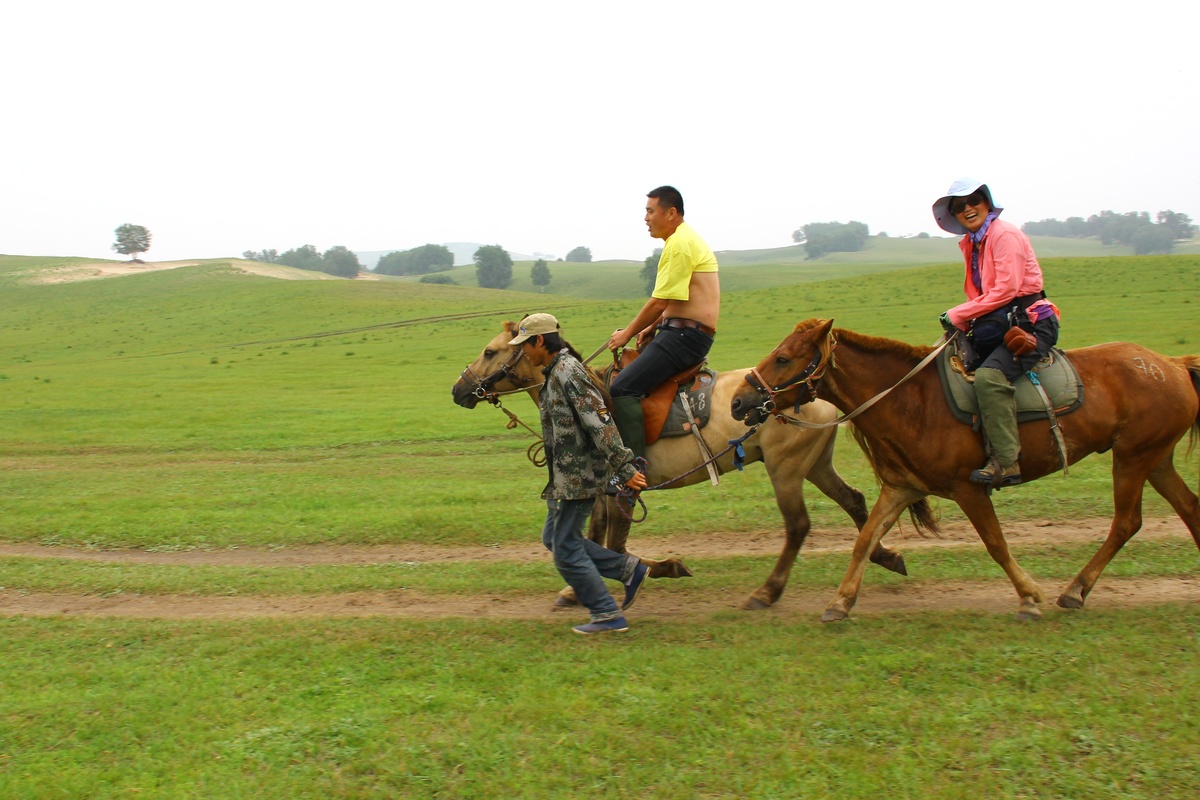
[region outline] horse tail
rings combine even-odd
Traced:
[[[940,525],[926,497],[908,506],[910,519],[918,533],[922,535],[926,532],[936,535],[940,535]]]
[[[1195,392],[1200,401],[1200,356],[1185,356],[1179,359],[1189,374]],[[1198,408],[1197,416],[1192,425],[1189,438],[1188,455],[1195,449],[1197,440],[1200,436],[1200,408]]]

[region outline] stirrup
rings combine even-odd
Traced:
[[[1002,466],[992,457],[982,468],[974,470],[970,473],[969,481],[995,488],[1005,487],[1020,484],[1022,480],[1019,463],[1015,462],[1007,467]]]

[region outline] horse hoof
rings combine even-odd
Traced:
[[[1057,600],[1057,605],[1066,609],[1080,609],[1084,607],[1084,602],[1082,598],[1068,593],[1063,593]]]
[[[1032,621],[1038,621],[1042,619],[1042,612],[1035,603],[1028,602],[1023,603],[1016,614],[1016,620],[1021,622]]]
[[[840,609],[833,608],[829,608],[824,611],[821,622],[825,623],[842,621],[848,618],[848,613]]]
[[[756,611],[767,609],[771,605],[751,594],[740,606],[741,610]]]
[[[556,599],[554,605],[559,608],[573,607],[579,605],[578,600],[560,595]]]
[[[902,555],[897,553],[891,564],[887,566],[888,569],[903,576],[908,576],[904,559]]]

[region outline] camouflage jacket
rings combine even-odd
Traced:
[[[550,479],[541,496],[546,499],[588,499],[602,493],[613,473],[623,483],[634,475],[633,452],[625,447],[603,396],[592,382],[583,364],[566,350],[561,350],[543,371],[546,379],[540,395],[539,410]]]

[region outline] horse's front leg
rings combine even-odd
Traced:
[[[862,529],[869,517],[864,495],[845,481],[835,468],[832,456],[835,440],[835,436],[830,436],[824,451],[807,476],[810,481],[824,494],[836,503],[849,515],[858,530]],[[870,562],[907,577],[906,567],[903,555],[886,547],[880,542],[875,546],[869,557]]]
[[[883,537],[907,507],[923,498],[924,494],[912,489],[901,489],[884,485],[880,495],[858,535],[853,549],[851,562],[834,598],[827,607],[822,616],[822,622],[834,622],[847,618],[856,601],[868,557],[875,549]]]
[[[774,567],[764,584],[752,592],[741,605],[742,610],[760,610],[769,607],[778,601],[786,585],[796,558],[811,528],[810,520],[802,493],[803,480],[797,480],[795,488],[785,492],[776,488],[776,502],[784,518],[785,530],[785,543]]]
[[[1012,583],[1020,599],[1017,618],[1023,620],[1039,620],[1042,615],[1038,605],[1044,601],[1043,592],[1034,579],[1019,566],[1010,552],[991,501],[983,487],[971,485],[968,489],[957,494],[953,498],[963,510],[979,534],[992,558],[1002,567]]]

